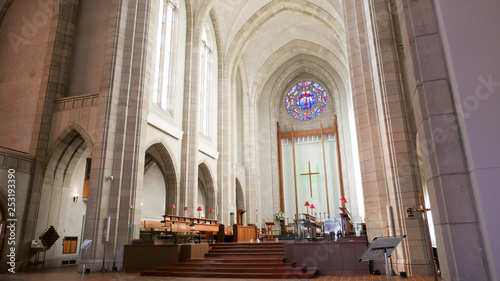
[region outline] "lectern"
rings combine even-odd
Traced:
[[[92,243],[92,240],[87,239],[82,243],[81,248],[81,249],[85,249],[85,255],[83,267],[83,271],[81,275],[79,276],[86,276],[86,267],[87,255],[87,251],[90,247]]]
[[[375,237],[368,247],[362,255],[359,261],[366,261],[378,259],[385,259],[386,272],[388,276],[388,280],[391,281],[391,272],[389,266],[388,259],[392,254],[396,247],[402,242],[406,235],[402,236],[382,237]]]
[[[265,222],[266,226],[266,228],[268,236],[267,240],[274,240],[273,231],[273,226],[276,224],[273,222]]]

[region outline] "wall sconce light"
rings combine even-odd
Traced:
[[[78,199],[80,195],[79,193],[75,193],[74,197],[73,198],[73,203],[77,203]]]

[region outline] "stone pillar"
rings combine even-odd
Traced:
[[[107,39],[104,53],[107,54],[102,75],[100,99],[102,101],[97,118],[98,134],[94,148],[86,218],[83,239],[94,240],[88,254],[87,268],[96,271],[101,268],[103,259],[106,259],[106,268],[116,267],[120,270],[123,264],[123,245],[130,243],[133,238],[138,238],[140,210],[140,199],[136,200],[137,191],[142,189],[142,179],[144,172],[144,152],[142,131],[146,125],[146,115],[143,107],[148,97],[144,92],[144,67],[146,43],[144,39],[148,22],[146,21],[149,8],[149,2],[131,1],[111,2],[108,30],[108,34],[114,34]],[[111,216],[110,238],[108,242],[104,242],[105,219]]]
[[[258,119],[256,114],[258,110],[257,107],[256,102],[245,95],[243,100],[244,108],[248,108],[244,112],[244,124],[248,125],[244,131],[244,152],[245,166],[248,172],[246,189],[247,209],[247,222],[256,224],[261,228],[264,226],[258,224],[262,222],[261,218],[262,214],[260,197],[261,185],[259,174],[260,174],[259,164],[258,147],[257,148],[258,140],[257,138],[258,134]],[[256,209],[258,216],[256,219]]]
[[[196,210],[198,190],[198,156],[200,116],[199,111],[200,93],[200,68],[200,50],[202,26],[203,22],[195,21],[193,25],[188,24],[187,28],[186,45],[185,78],[184,85],[185,85],[183,109],[183,124],[182,126],[184,133],[182,140],[182,148],[180,174],[179,203],[181,210],[186,206],[190,208],[186,215],[189,216],[196,216]],[[180,211],[180,215],[184,215],[184,211]]]
[[[418,176],[418,167],[410,159],[416,159],[415,131],[412,127],[412,112],[406,107],[395,40],[395,35],[389,1],[355,1],[346,5],[346,24],[348,28],[350,67],[354,104],[356,115],[365,201],[367,228],[370,240],[376,236],[387,236],[385,206],[390,205],[396,208],[396,235],[408,235],[393,257],[395,267],[395,271],[405,271],[412,275],[430,275],[429,261],[431,257],[426,255],[422,221],[418,219],[406,219],[404,211],[406,206],[418,206],[417,196],[422,189]],[[375,262],[375,268],[384,270],[383,263]]]
[[[455,100],[450,87],[450,72],[447,68],[442,41],[443,36],[436,21],[436,2],[429,0],[397,2],[398,9],[397,14],[400,20],[405,66],[405,73],[408,78],[408,95],[415,113],[415,122],[421,147],[425,180],[428,188],[435,228],[437,248],[443,280],[492,280],[488,273],[488,262],[485,256],[482,232],[474,198],[474,192],[469,173],[469,164],[466,158],[457,109],[459,102]],[[453,5],[466,5],[460,2]]]

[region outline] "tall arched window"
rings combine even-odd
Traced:
[[[153,102],[157,104],[162,108],[169,111],[171,111],[173,94],[171,82],[173,81],[172,74],[172,57],[174,38],[174,26],[176,14],[176,0],[161,0],[159,6],[156,48],[155,66],[153,92]]]
[[[211,63],[211,54],[212,50],[211,41],[208,37],[206,28],[203,28],[202,33],[201,41],[201,45],[200,72],[201,72],[200,79],[201,83],[200,84],[200,132],[206,136],[210,136],[210,117],[212,104],[211,97],[211,82],[212,78]]]

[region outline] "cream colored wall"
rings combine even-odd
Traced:
[[[169,206],[166,206],[166,191],[165,182],[162,174],[160,170],[156,164],[153,164],[146,172],[144,176],[143,185],[143,191],[141,205],[141,221],[146,220],[161,220],[163,219],[162,215],[165,214],[165,211],[169,212],[170,210]]]
[[[234,125],[236,132],[235,137],[236,155],[237,153],[236,160],[239,163],[244,163],[243,158],[243,133],[244,129],[243,124],[244,124],[243,117],[243,111],[249,108],[243,106],[243,91],[242,87],[241,74],[239,70],[236,75],[235,88],[235,112],[236,120]]]

